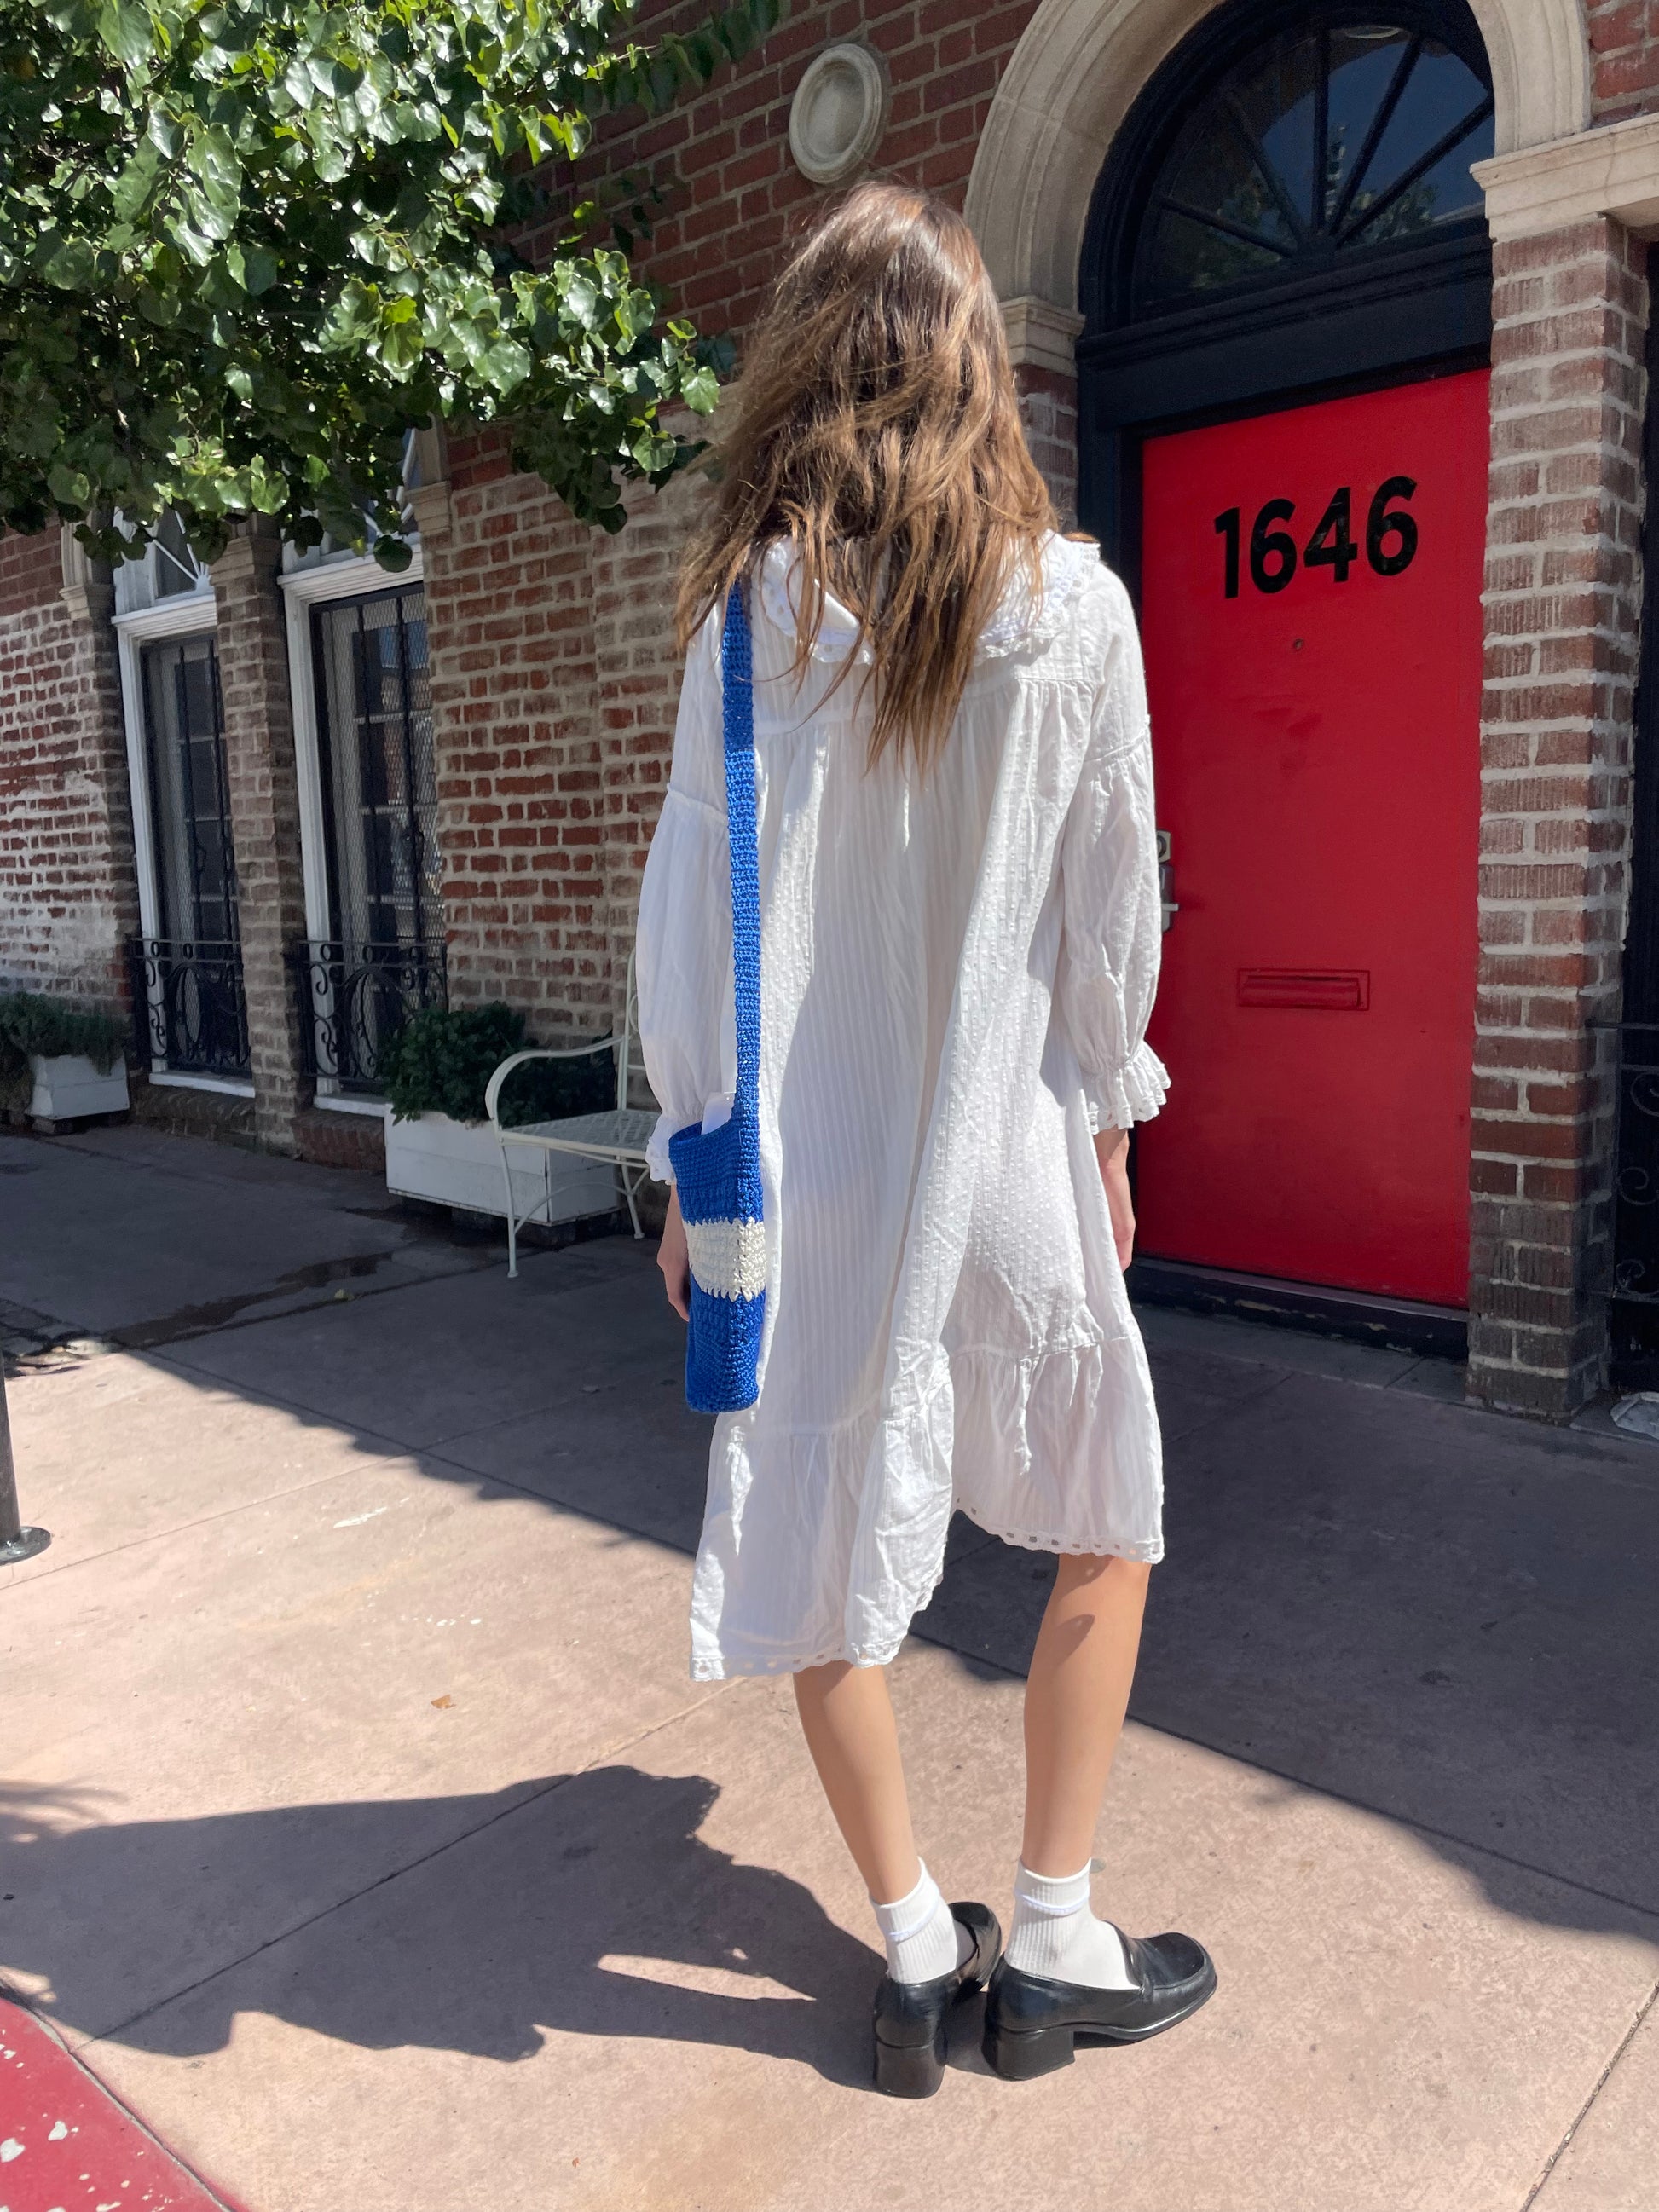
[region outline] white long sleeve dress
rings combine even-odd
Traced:
[[[856,666],[832,690],[857,635],[852,616],[830,600],[811,666],[797,678],[793,572],[782,547],[766,555],[751,600],[763,928],[761,1115],[769,1298],[757,1403],[716,1423],[692,1607],[692,1674],[700,1679],[890,1660],[939,1579],[952,1507],[1015,1545],[1154,1561],[1161,1556],[1161,1445],[1147,1364],[1117,1261],[1091,1133],[1154,1115],[1168,1079],[1144,1038],[1158,970],[1160,918],[1149,733],[1139,645],[1128,598],[1092,546],[1051,538],[1040,605],[1016,585],[987,631],[941,760],[921,779],[889,754],[866,769],[869,714]],[[637,960],[644,1060],[662,1109],[653,1172],[669,1180],[668,1137],[683,1126],[721,1119],[736,1079],[718,619],[708,621],[689,653],[669,787],[643,880]]]

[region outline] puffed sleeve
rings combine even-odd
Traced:
[[[699,630],[688,653],[677,722],[671,778],[643,875],[636,945],[636,969],[641,1048],[648,1078],[662,1112],[649,1145],[650,1173],[659,1181],[672,1182],[668,1139],[683,1127],[702,1122],[709,1108],[735,1088],[735,1045],[731,1007],[732,962],[718,619],[710,618]]]
[[[1082,1068],[1091,1128],[1126,1127],[1158,1114],[1168,1090],[1169,1075],[1145,1038],[1157,988],[1161,952],[1161,897],[1158,868],[1152,751],[1142,661],[1132,608],[1115,578],[1107,678],[1094,701],[1087,757],[1063,831],[1060,860],[1064,933],[1057,988],[1058,1011]]]

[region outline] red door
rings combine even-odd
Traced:
[[[1173,916],[1152,1035],[1174,1079],[1166,1109],[1139,1138],[1139,1242],[1147,1255],[1459,1306],[1468,1299],[1468,1121],[1474,984],[1488,376],[1481,371],[1153,440],[1145,447],[1143,608],[1160,823],[1169,834]]]

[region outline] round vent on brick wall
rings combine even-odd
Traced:
[[[882,136],[886,119],[888,89],[886,73],[877,55],[860,45],[844,44],[828,47],[811,61],[795,91],[790,110],[789,137],[793,157],[802,173],[815,183],[827,185],[843,181],[870,159]]]

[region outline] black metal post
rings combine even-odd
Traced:
[[[45,1550],[51,1541],[49,1532],[39,1528],[25,1527],[21,1524],[5,1394],[3,1360],[0,1360],[0,1566],[21,1562]]]

